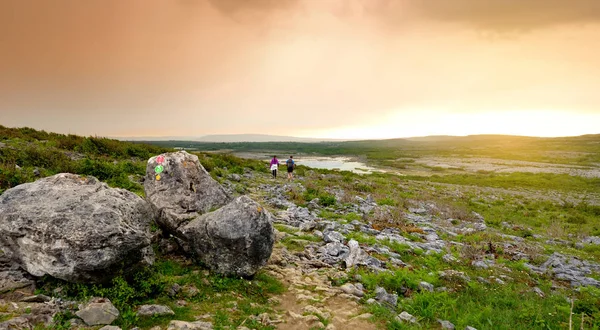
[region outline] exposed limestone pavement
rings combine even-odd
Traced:
[[[93,178],[62,174],[8,190],[0,198],[0,295],[0,316],[9,315],[0,324],[0,329],[31,329],[37,326],[53,327],[56,315],[69,315],[71,326],[81,329],[103,329],[107,330],[135,328],[135,324],[117,321],[125,314],[133,321],[161,320],[165,322],[144,329],[160,330],[225,328],[238,330],[253,329],[378,329],[386,325],[443,329],[475,329],[473,323],[455,319],[453,313],[424,315],[410,305],[416,294],[426,297],[448,297],[470,287],[483,287],[486,292],[509,287],[520,280],[524,285],[521,294],[554,298],[558,291],[584,287],[600,287],[600,263],[557,252],[545,252],[545,246],[565,247],[572,250],[595,249],[600,242],[597,236],[585,236],[576,243],[528,233],[526,229],[504,222],[491,227],[480,214],[470,211],[460,212],[436,200],[409,200],[401,208],[376,200],[371,193],[328,186],[318,198],[311,195],[312,184],[300,175],[293,181],[269,181],[267,173],[250,172],[224,175],[217,181],[201,166],[197,156],[182,151],[153,157],[148,161],[145,181],[146,201],[128,192],[111,188]],[[46,274],[70,281],[97,280],[98,275],[113,276],[113,265],[118,264],[125,269],[142,261],[151,238],[149,228],[152,219],[156,219],[152,240],[158,253],[173,257],[165,267],[168,281],[159,302],[144,301],[131,309],[118,310],[106,296],[75,302],[61,298],[60,288],[47,295],[34,295],[35,284]],[[283,283],[287,291],[263,298],[269,306],[255,313],[257,304],[241,305],[242,295],[229,289],[224,283],[233,278],[242,282],[245,288],[252,288],[253,276],[266,275]],[[226,293],[236,297],[225,310],[195,311],[198,302],[217,303]],[[233,325],[221,326],[224,311],[233,313],[245,308],[250,311]],[[199,284],[220,286],[214,297],[204,297]],[[233,196],[225,187],[246,184],[242,196]],[[36,213],[34,198],[41,201],[45,211]],[[378,311],[389,317],[385,324],[375,315]],[[197,286],[183,281],[184,277],[198,279]],[[330,173],[312,178],[334,180]],[[184,269],[193,263],[201,263],[200,269]],[[92,250],[86,250],[85,240],[91,241]],[[521,236],[512,235],[519,230],[526,232]],[[53,205],[53,198],[62,202]]]

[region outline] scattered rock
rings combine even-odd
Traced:
[[[387,293],[385,289],[381,287],[377,287],[375,290],[376,297],[375,298],[377,301],[390,307],[391,307],[395,308],[397,305],[398,295],[394,293],[395,294],[391,294]]]
[[[39,295],[28,296],[20,299],[20,301],[25,302],[31,302],[40,303],[47,302],[51,301],[52,298],[42,294],[37,294]]]
[[[363,297],[364,295],[364,293],[362,289],[360,289],[355,285],[351,283],[347,283],[343,285],[340,288],[344,293],[352,295],[359,297]]]
[[[444,329],[448,329],[453,330],[455,329],[455,325],[449,321],[445,320],[439,320],[438,318],[438,323],[440,323],[441,328]]]
[[[121,328],[116,326],[106,325],[108,326],[105,326],[99,329],[100,330],[121,330]]]
[[[396,320],[400,322],[417,323],[417,321],[416,317],[412,315],[405,311],[403,311],[403,312],[396,316]]]
[[[535,287],[531,290],[539,296],[543,298],[545,297],[545,293],[538,287]]]
[[[92,298],[89,302],[85,304],[80,306],[78,311],[75,314],[83,320],[88,326],[99,325],[109,325],[119,316],[119,312],[112,304],[109,299],[103,298]]]
[[[214,328],[213,327],[212,323],[208,322],[199,321],[191,322],[187,322],[183,321],[173,320],[174,321],[170,321],[169,326],[168,324],[167,330],[211,330]]]
[[[343,262],[344,267],[349,268],[359,265],[363,265],[375,270],[381,270],[384,264],[379,260],[371,256],[360,247],[358,242],[352,239],[348,243],[348,253],[341,258]]]
[[[329,243],[336,242],[343,243],[345,242],[345,238],[343,235],[336,231],[325,231],[327,232],[323,232],[323,240],[326,242],[324,243]]]
[[[0,322],[0,329],[4,330],[4,329],[8,330],[17,329],[32,329],[35,327],[28,321],[30,320],[23,316],[21,316],[2,322]]]
[[[484,260],[476,260],[472,261],[471,265],[476,268],[485,269],[487,269],[496,263],[492,260],[486,259]]]
[[[3,239],[0,247],[13,262],[20,265],[31,274],[35,276],[49,275],[72,282],[107,281],[123,267],[127,268],[141,261],[143,257],[142,249],[150,245],[149,225],[153,218],[152,210],[146,202],[134,193],[121,189],[114,189],[92,177],[64,173],[40,179],[32,183],[23,184],[5,191],[0,197],[0,235]]]
[[[234,174],[230,174],[226,177],[231,181],[240,182],[242,178],[239,174],[232,173]]]
[[[160,305],[141,305],[137,311],[137,315],[142,317],[153,316],[174,315],[175,313],[168,306]]]
[[[445,254],[442,258],[443,261],[447,263],[454,263],[458,261],[453,255],[449,254]]]
[[[569,281],[573,287],[580,286],[591,286],[600,287],[600,281],[586,275],[600,272],[600,264],[587,261],[583,261],[575,257],[568,257],[556,252],[550,256],[548,260],[538,267],[526,263],[525,266],[531,270],[538,273],[549,273],[555,278],[562,280]]]
[[[584,244],[600,245],[600,237],[596,236],[589,236],[591,237],[587,237],[580,242]]]
[[[433,292],[434,290],[434,286],[431,284],[427,282],[423,281],[422,280],[419,284],[419,288],[426,291]]]
[[[302,207],[297,206],[292,203],[292,205],[288,207],[288,209],[277,214],[276,221],[284,223],[296,227],[300,227],[301,223],[313,222],[316,220],[316,216],[309,209]]]
[[[466,283],[471,281],[470,277],[468,276],[463,272],[452,270],[447,270],[443,271],[439,271],[438,273],[440,277],[449,280],[455,280],[457,279],[462,281]]]
[[[173,284],[167,288],[166,289],[166,294],[173,298],[174,297],[180,292],[181,288],[181,287],[179,284],[175,283]]]

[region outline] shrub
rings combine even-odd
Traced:
[[[336,201],[336,200],[335,196],[328,194],[320,194],[318,198],[319,198],[319,202],[321,205],[326,207],[329,206],[335,205]]]

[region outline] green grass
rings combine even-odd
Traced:
[[[533,173],[513,172],[515,173],[469,174],[457,174],[440,176],[434,175],[429,177],[415,176],[406,176],[407,179],[423,181],[464,185],[471,185],[483,187],[488,187],[512,189],[519,188],[541,190],[569,191],[586,193],[595,192],[600,192],[600,178],[586,178],[579,176],[573,176],[566,174],[540,173]]]
[[[366,306],[380,328],[395,329],[439,328],[437,319],[448,319],[461,329],[468,325],[481,329],[563,329],[567,327],[570,305],[567,299],[575,298],[573,323],[579,325],[581,313],[585,313],[585,329],[600,329],[600,290],[595,288],[551,289],[553,284],[546,275],[530,274],[522,261],[510,261],[510,255],[504,251],[502,233],[524,237],[528,243],[539,245],[531,263],[538,264],[554,251],[589,260],[600,260],[600,249],[592,244],[577,250],[573,245],[581,236],[600,235],[600,206],[594,204],[600,191],[600,179],[554,174],[506,173],[483,172],[467,174],[436,167],[418,167],[434,176],[400,176],[383,173],[359,175],[350,172],[313,169],[298,166],[298,181],[305,189],[295,186],[287,193],[290,200],[301,206],[317,197],[322,207],[318,217],[343,223],[357,220],[380,227],[394,226],[411,241],[419,241],[418,228],[401,215],[411,207],[431,206],[431,214],[454,225],[476,221],[473,211],[483,216],[487,225],[494,231],[443,237],[458,242],[463,246],[448,246],[448,252],[460,259],[451,265],[444,262],[441,255],[425,253],[408,245],[355,232],[345,236],[362,244],[386,246],[410,266],[403,268],[392,268],[392,272],[371,273],[363,269],[351,271],[346,278],[331,278],[337,286],[353,280],[353,275],[360,274],[366,289],[363,301],[372,297],[375,287],[381,286],[400,295],[398,308],[394,310],[379,306]],[[241,324],[254,329],[272,329],[252,320],[248,316],[274,310],[267,298],[285,291],[281,283],[261,271],[251,280],[213,275],[202,267],[185,260],[158,256],[157,264],[145,270],[119,275],[110,283],[102,285],[71,284],[47,278],[39,283],[38,292],[48,293],[60,286],[65,299],[86,299],[93,296],[108,297],[122,313],[116,324],[128,328],[135,324],[144,329],[157,325],[165,327],[171,319],[193,320],[196,315],[210,314],[215,329],[237,328]],[[128,143],[104,138],[54,134],[25,128],[13,129],[0,126],[0,142],[9,147],[0,148],[0,192],[19,184],[37,179],[32,172],[37,167],[42,178],[62,171],[95,176],[112,186],[124,188],[142,195],[143,189],[136,179],[144,176],[147,157],[168,151],[179,142],[162,142],[157,146]],[[370,164],[399,168],[414,168],[419,157],[489,157],[498,160],[521,160],[560,164],[590,165],[600,162],[600,136],[548,139],[479,136],[438,142],[424,142],[399,140],[312,144],[287,143],[207,145],[190,143],[181,146],[206,146],[205,150],[216,149],[247,150],[284,150],[288,153],[309,152],[326,155],[364,155]],[[269,180],[266,162],[238,158],[228,153],[197,153],[200,162],[218,182],[225,182],[229,174],[252,173],[253,179],[245,178],[233,187],[237,193],[250,193],[260,201],[264,194],[258,188]],[[276,244],[294,252],[304,251],[306,245],[321,241],[319,237],[276,223],[275,228],[289,235]],[[377,218],[374,212],[365,216],[345,211],[357,195],[365,199],[370,194],[380,207],[391,210]],[[159,303],[172,307],[176,316],[139,319],[135,314],[136,307],[146,303]],[[498,268],[483,270],[470,267],[471,259],[486,252],[490,243],[495,245]],[[438,271],[447,269],[460,270],[472,278],[471,282],[439,278]],[[415,315],[421,323],[417,326],[406,325],[393,320],[403,309]],[[479,283],[475,278],[506,275],[513,279],[504,285]],[[418,287],[420,280],[449,289],[445,292],[423,292]],[[68,329],[68,321],[72,316],[67,312],[57,315],[56,329]],[[164,291],[176,283],[184,288],[173,298]],[[567,246],[546,244],[548,237],[570,241]],[[534,285],[546,292],[546,299],[530,292]],[[346,195],[339,200],[331,193],[334,189],[344,190]],[[177,306],[177,300],[187,301],[187,306]],[[386,261],[390,256],[372,255]],[[502,226],[503,221],[510,223],[509,229]],[[198,294],[190,293],[193,286]],[[571,152],[582,152],[574,157]]]
[[[121,313],[115,324],[128,329],[135,325],[145,330],[157,325],[164,327],[172,320],[194,321],[196,315],[209,314],[214,316],[211,320],[217,329],[240,325],[248,316],[261,312],[272,311],[272,307],[268,302],[268,298],[275,294],[281,294],[286,290],[279,281],[260,271],[251,279],[233,278],[212,274],[207,270],[183,260],[171,259],[159,259],[154,266],[130,274],[117,276],[112,282],[103,285],[95,284],[76,284],[46,277],[41,281],[37,292],[56,296],[51,292],[60,286],[62,298],[84,301],[92,297],[104,297],[109,299]],[[161,304],[169,306],[176,314],[168,316],[139,318],[135,312],[136,307],[143,304]],[[174,297],[169,296],[165,290],[174,284],[180,285],[183,289]],[[184,298],[187,306],[177,306],[176,301]],[[198,291],[192,295],[185,289],[192,286]],[[238,307],[232,310],[230,305],[234,300]],[[61,324],[66,327],[66,315],[63,320],[59,317]],[[254,324],[260,329],[272,329],[261,325]]]
[[[459,270],[465,271],[473,279],[467,283],[460,281],[438,278],[436,273],[429,270],[444,268],[434,257],[422,262],[414,260],[412,268],[397,269],[390,273],[373,273],[366,271],[359,271],[367,293],[363,301],[374,296],[373,290],[380,285],[389,293],[397,293],[400,298],[396,309],[391,310],[387,307],[367,305],[367,310],[374,315],[374,321],[388,329],[438,328],[437,319],[449,320],[459,329],[463,329],[468,325],[480,329],[564,329],[568,324],[570,304],[565,298],[566,291],[550,291],[551,282],[538,279],[539,285],[546,293],[546,298],[541,298],[531,291],[532,281],[524,271],[512,276],[515,280],[502,285],[496,284],[483,284],[474,280],[476,276],[490,276],[489,271],[473,270],[466,266],[458,266]],[[586,288],[579,291],[568,291],[569,296],[576,300],[573,319],[575,324],[580,324],[581,313],[586,313],[585,322],[586,328],[596,328],[600,326],[600,290],[596,288]],[[394,320],[395,316],[405,310],[419,319],[419,326],[408,325]],[[451,290],[430,292],[418,289],[419,281],[426,281],[437,287],[445,286]]]

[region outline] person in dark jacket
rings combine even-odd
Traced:
[[[286,161],[287,168],[288,180],[292,180],[293,178],[293,171],[296,165],[293,159],[293,156],[289,156],[291,157]]]

